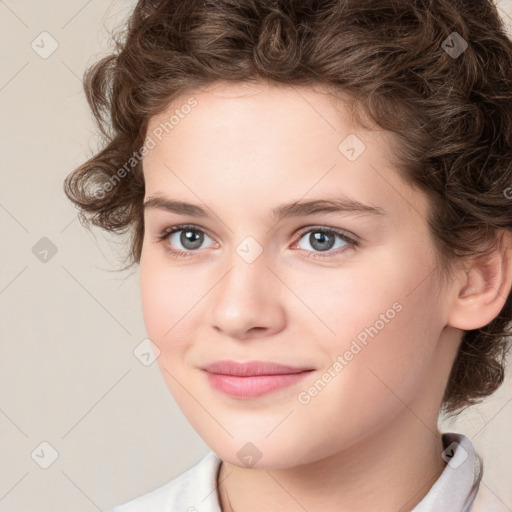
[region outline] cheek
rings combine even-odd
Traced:
[[[143,247],[139,268],[139,281],[142,307],[144,320],[149,337],[154,336],[156,340],[171,339],[176,331],[182,327],[179,321],[197,300],[200,296],[200,292],[192,285],[189,273],[178,266],[173,267],[166,261],[165,257],[158,253],[156,249],[147,249]]]
[[[375,252],[375,259],[338,275],[333,273],[324,294],[325,299],[314,302],[318,314],[329,327],[331,332],[317,338],[329,354],[331,362],[342,356],[345,364],[352,369],[346,373],[346,378],[361,386],[366,382],[373,388],[371,381],[376,381],[378,376],[391,387],[403,388],[405,392],[410,391],[427,370],[435,355],[443,325],[442,304],[438,302],[435,277],[431,273],[433,263],[429,255],[418,257],[413,246],[405,244],[380,255]],[[364,390],[358,386],[358,394]]]
[[[166,282],[163,275],[159,271],[159,267],[155,265],[151,265],[151,261],[144,261],[141,257],[140,272],[140,286],[142,310],[147,332],[150,338],[156,341],[171,327],[169,313],[172,309],[172,296],[167,288]]]
[[[141,257],[139,278],[141,302],[144,322],[148,337],[160,348],[160,354],[157,361],[161,368],[168,365],[168,360],[173,360],[169,348],[175,354],[180,348],[179,339],[185,339],[180,330],[184,326],[178,319],[184,315],[182,311],[183,303],[188,303],[183,296],[186,290],[169,270],[155,255],[143,251]]]
[[[343,301],[345,319],[339,319],[335,326],[336,336],[330,336],[334,340],[322,343],[329,356],[327,364],[318,379],[304,384],[300,398],[300,420],[305,432],[313,432],[321,424],[325,437],[315,449],[326,454],[332,449],[332,443],[352,443],[382,425],[389,422],[407,406],[411,406],[433,382],[435,354],[440,330],[436,315],[436,306],[427,284],[408,295],[410,289],[402,285],[393,287],[380,289],[369,301],[353,295],[353,305]]]
[[[165,257],[154,250],[141,251],[139,280],[142,310],[147,335],[161,351],[157,361],[163,376],[173,395],[179,396],[182,390],[177,382],[182,380],[188,370],[187,354],[197,338],[196,330],[204,319],[204,303],[208,290],[213,285],[188,267],[170,264]]]
[[[180,370],[183,366],[183,358],[187,348],[189,338],[183,330],[192,312],[189,312],[181,322],[180,320],[186,313],[185,307],[190,301],[185,298],[183,288],[178,277],[178,273],[172,272],[161,263],[159,259],[143,252],[141,258],[139,275],[142,311],[147,335],[158,348],[160,352],[156,360],[163,378],[171,393],[181,406],[184,398],[186,403],[186,397],[181,397],[182,390],[179,384],[183,379]]]

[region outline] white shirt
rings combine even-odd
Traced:
[[[422,500],[410,512],[512,512],[482,481],[483,464],[470,439],[460,433],[442,433],[444,459],[447,463],[442,473]],[[217,476],[222,460],[213,452],[209,452],[200,461],[168,483],[154,490],[113,508],[108,512],[222,512],[217,494]]]

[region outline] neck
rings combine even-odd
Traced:
[[[406,407],[395,421],[352,445],[328,457],[298,466],[282,469],[248,469],[222,462],[218,479],[218,493],[222,512],[254,512],[264,510],[280,510],[284,512],[302,510],[322,510],[326,512],[361,512],[369,510],[379,510],[383,512],[409,511],[423,499],[444,469],[445,463],[441,456],[443,449],[441,435],[437,429],[437,418],[431,418],[434,427],[424,423]]]

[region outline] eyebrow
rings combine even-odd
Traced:
[[[356,200],[347,197],[343,195],[337,195],[320,199],[305,201],[297,201],[281,205],[271,210],[269,217],[271,221],[277,221],[289,217],[306,216],[321,213],[351,213],[371,215],[386,215],[385,211],[382,207],[362,203]],[[185,202],[173,200],[165,197],[157,193],[149,197],[143,204],[144,210],[151,209],[161,209],[173,213],[187,215],[200,218],[206,218],[210,216],[201,206]]]

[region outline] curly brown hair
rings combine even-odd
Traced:
[[[88,68],[84,75],[85,94],[101,133],[104,148],[68,176],[64,183],[65,194],[78,207],[80,223],[89,228],[90,223],[118,234],[130,232],[129,266],[139,263],[144,232],[143,201],[145,191],[141,162],[149,118],[163,112],[174,99],[217,81],[248,82],[262,80],[278,85],[322,85],[330,91],[348,93],[355,116],[363,126],[363,114],[382,129],[393,132],[400,144],[396,165],[398,172],[411,184],[426,192],[433,207],[428,221],[445,271],[455,259],[488,255],[505,231],[512,231],[512,44],[495,4],[490,0],[277,0],[140,0],[120,33],[113,35],[115,50]],[[451,417],[493,393],[504,381],[505,358],[510,347],[512,316],[512,293],[497,317],[483,328],[465,331],[445,391],[441,411]]]

